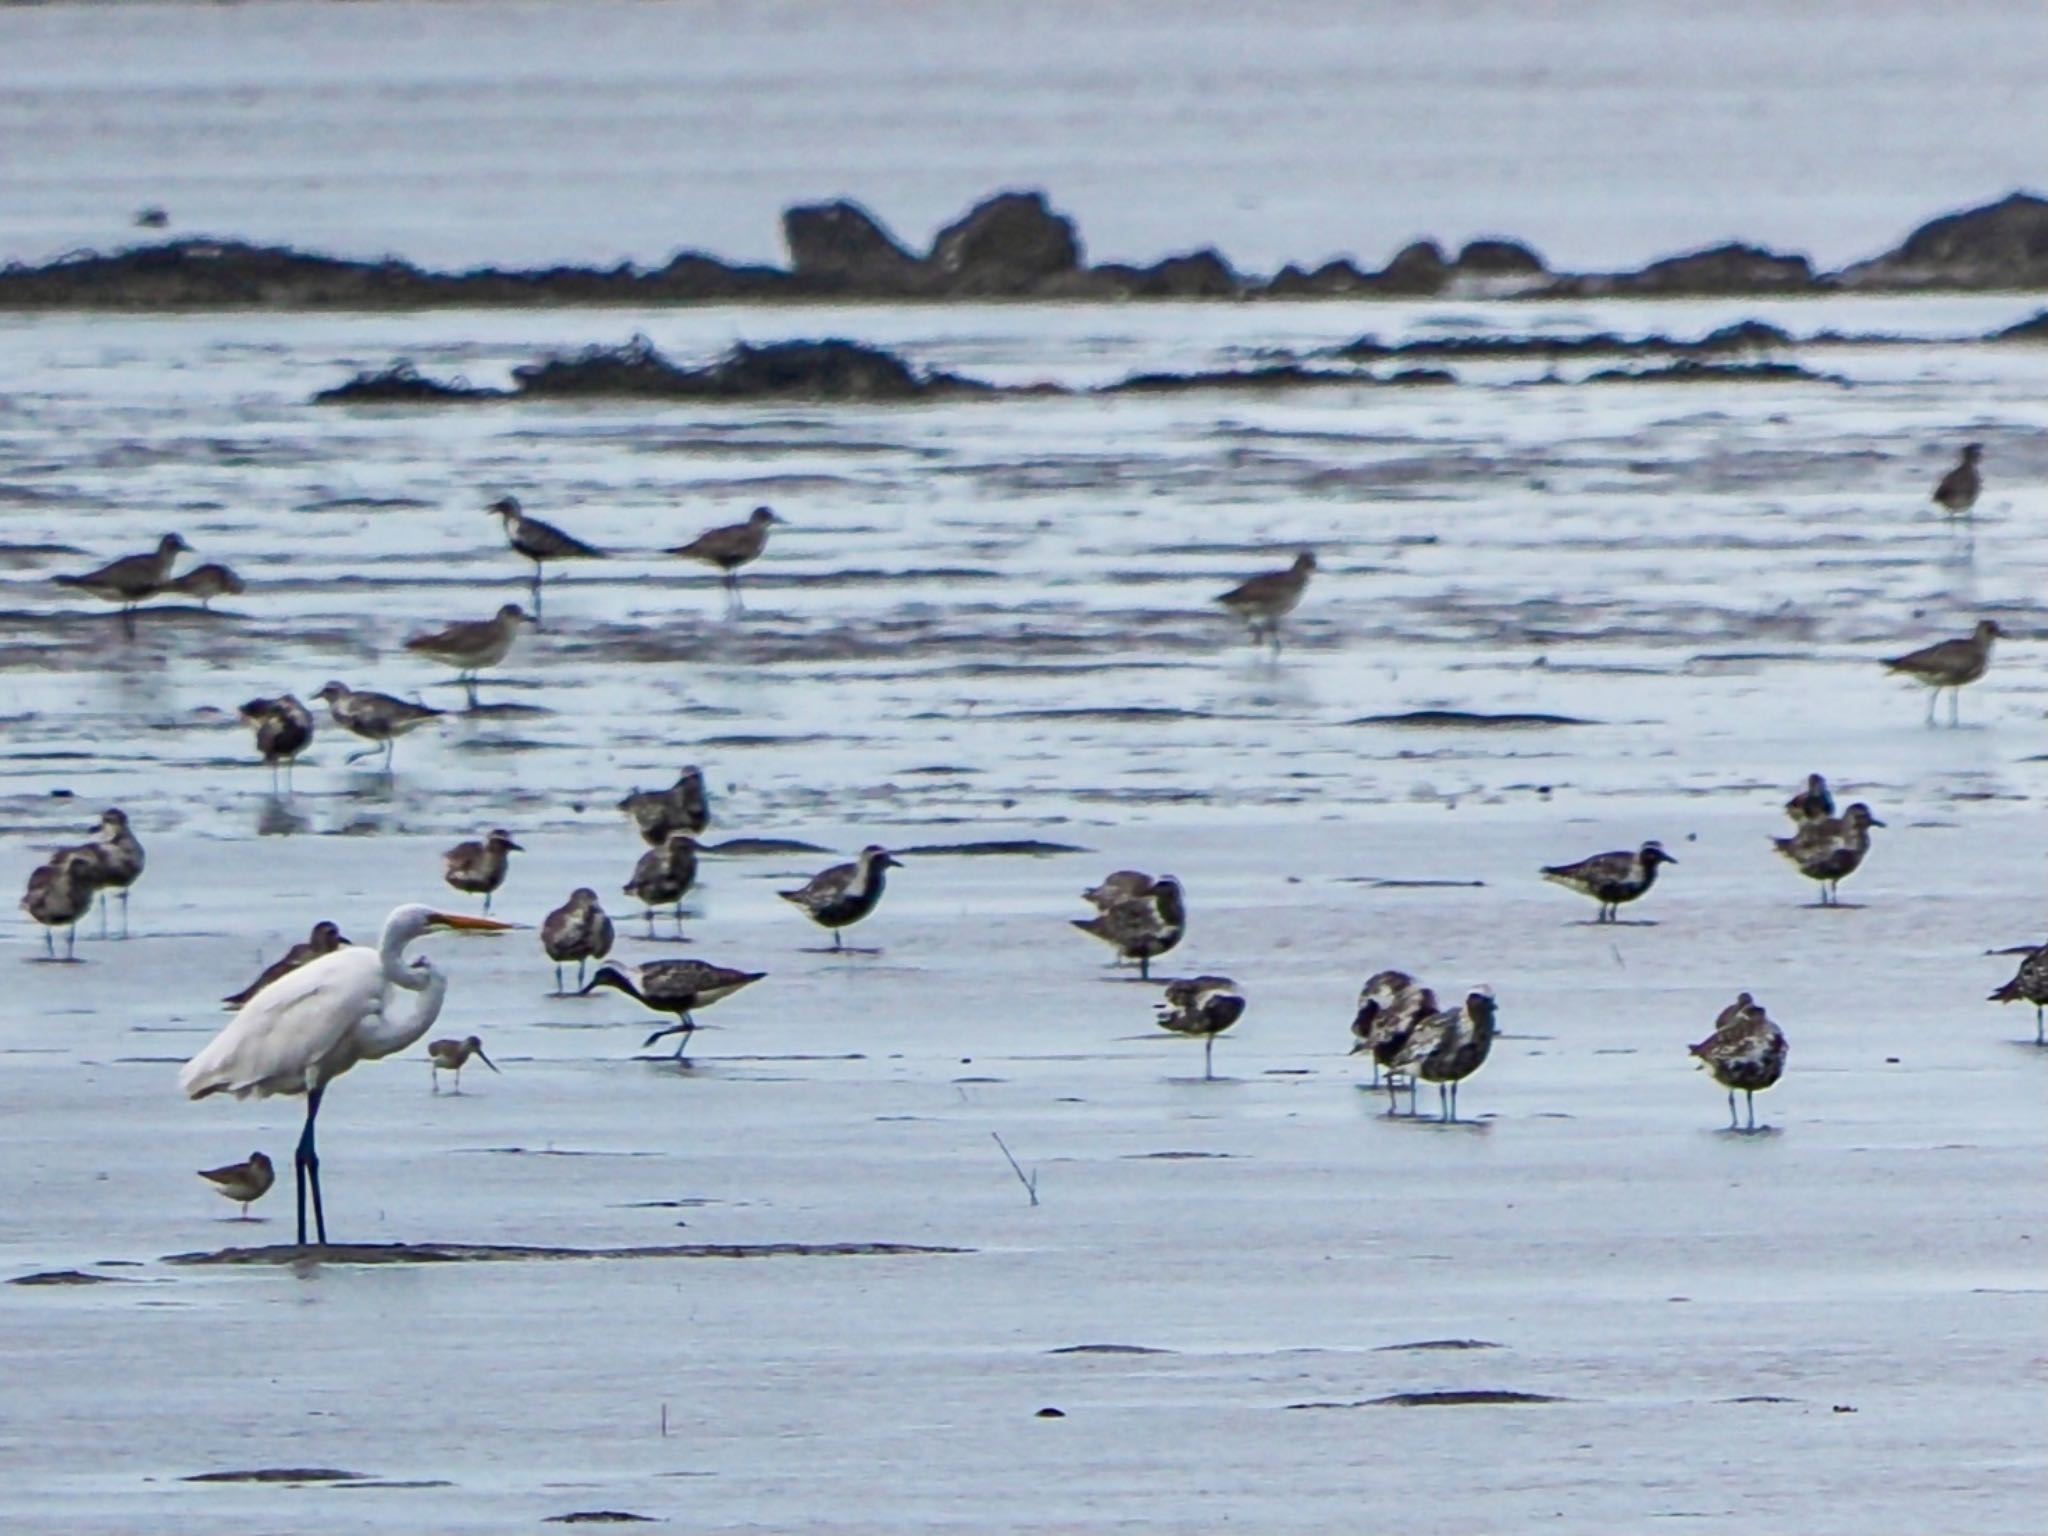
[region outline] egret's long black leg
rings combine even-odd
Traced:
[[[310,1090],[307,1101],[307,1113],[295,1157],[297,1183],[298,1242],[301,1247],[306,1245],[306,1204],[307,1188],[310,1181],[318,1240],[323,1247],[327,1242],[318,1170],[319,1166],[315,1141],[315,1123],[324,1092],[323,1084]]]

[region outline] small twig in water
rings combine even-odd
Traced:
[[[1027,1190],[1031,1207],[1037,1207],[1040,1203],[1036,1188],[1036,1173],[1026,1174],[1008,1148],[999,1134],[992,1132],[992,1138],[996,1143],[1017,1176]]]

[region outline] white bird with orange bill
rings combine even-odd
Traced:
[[[426,958],[404,959],[406,946],[433,930],[500,931],[513,925],[486,918],[441,912],[417,903],[396,907],[387,918],[377,948],[344,947],[310,961],[259,990],[212,1041],[182,1068],[179,1083],[190,1099],[228,1091],[239,1097],[306,1094],[307,1112],[295,1156],[299,1246],[307,1245],[306,1198],[310,1183],[318,1243],[327,1244],[315,1141],[315,1122],[327,1085],[358,1062],[393,1055],[414,1044],[435,1024],[445,999],[449,978]],[[410,1013],[397,1010],[394,988],[416,995]]]

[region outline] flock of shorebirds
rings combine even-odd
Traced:
[[[225,1002],[237,1015],[180,1075],[189,1096],[305,1094],[308,1108],[297,1156],[300,1243],[306,1242],[308,1191],[319,1241],[326,1242],[313,1129],[326,1085],[359,1061],[393,1055],[422,1039],[439,1015],[448,979],[426,959],[405,959],[408,944],[441,929],[507,930],[490,912],[521,844],[501,827],[446,851],[442,875],[451,889],[483,899],[476,917],[409,904],[392,912],[375,947],[354,945],[328,920]],[[1366,980],[1351,1027],[1353,1053],[1367,1055],[1396,1115],[1403,1087],[1413,1117],[1420,1083],[1437,1085],[1441,1119],[1456,1120],[1458,1085],[1484,1065],[1496,1033],[1497,1003],[1490,989],[1474,989],[1451,1009],[1408,973],[1386,969]],[[766,976],[687,958],[628,964],[609,959],[618,932],[595,890],[580,886],[540,924],[539,941],[564,995],[564,966],[576,964],[576,996],[614,989],[673,1021],[647,1036],[644,1048],[676,1034],[675,1060],[683,1060],[700,1011]],[[107,935],[106,898],[120,897],[125,938],[129,891],[146,868],[143,849],[123,811],[108,809],[90,840],[57,850],[31,877],[21,906],[44,927],[47,956],[56,960],[55,930],[66,929],[65,961],[75,959],[77,925],[98,898]],[[712,817],[704,776],[693,765],[668,790],[632,791],[619,803],[646,845],[621,891],[640,903],[650,940],[665,908],[682,938],[682,904],[697,882],[699,842]],[[1187,928],[1186,893],[1177,878],[1119,869],[1082,894],[1095,914],[1072,922],[1151,980],[1152,962],[1178,947]],[[1815,773],[1785,807],[1794,831],[1773,844],[1804,876],[1820,884],[1820,905],[1839,905],[1838,884],[1862,866],[1879,820],[1859,801],[1838,816],[1824,777]],[[1754,1094],[1778,1082],[1788,1053],[1784,1033],[1745,991],[1689,1051],[1728,1091],[1731,1128],[1739,1129],[1734,1094],[1744,1093],[1755,1130]],[[117,603],[131,633],[137,608],[153,597],[177,593],[202,600],[246,590],[233,571],[217,564],[171,574],[187,542],[171,533],[151,552],[57,581]],[[872,845],[781,895],[832,935],[832,952],[847,952],[842,934],[877,908],[896,857]],[[1595,900],[1601,924],[1649,891],[1672,856],[1656,841],[1542,869],[1541,876]],[[1246,994],[1230,977],[1208,974],[1160,980],[1159,1026],[1204,1041],[1204,1077],[1213,1075],[1214,1042],[1246,1013]],[[446,712],[332,680],[316,694],[337,726],[370,744],[347,760],[381,753],[388,773],[395,739]],[[503,661],[528,613],[510,602],[489,619],[452,624],[408,640],[407,650],[454,667],[474,709],[478,673]],[[1282,622],[1300,603],[1318,562],[1305,550],[1287,568],[1256,575],[1215,599],[1278,655]],[[1985,619],[1971,633],[1888,660],[1885,666],[1930,687],[1929,723],[1942,690],[1956,691],[1984,675],[1999,626]],[[315,717],[294,695],[249,700],[240,711],[272,776],[287,775],[314,738]],[[508,496],[490,504],[512,548],[531,561],[535,621],[548,562],[603,558],[604,552],[533,516]],[[669,552],[719,568],[732,609],[740,609],[739,570],[762,555],[778,515],[763,506],[744,522],[713,529]],[[275,1166],[263,1153],[201,1175],[245,1209],[273,1185]],[[1933,495],[1946,514],[1968,518],[1981,492],[1980,446],[1972,443]],[[1991,999],[2034,1003],[2040,1044],[2048,995],[2048,946],[2041,947]],[[428,1042],[433,1090],[473,1059],[497,1072],[477,1035]],[[398,1016],[401,992],[417,999],[409,1016]]]

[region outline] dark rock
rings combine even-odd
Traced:
[[[1518,277],[1543,274],[1546,270],[1543,260],[1531,248],[1518,242],[1502,239],[1483,239],[1469,242],[1459,254],[1455,265],[1461,274],[1495,277]]]
[[[1169,393],[1199,390],[1254,390],[1321,385],[1362,385],[1376,382],[1369,376],[1349,371],[1312,369],[1288,362],[1250,369],[1217,370],[1188,373],[1158,372],[1139,373],[1100,388],[1099,393],[1112,394],[1132,393],[1141,394]]]
[[[509,391],[470,386],[463,381],[445,382],[421,375],[410,361],[402,360],[383,370],[360,372],[344,383],[315,393],[312,402],[324,404],[415,404],[451,401],[505,398]]]
[[[1996,341],[2033,341],[2048,342],[2048,310],[2043,310],[2028,319],[1994,333],[1986,339]]]
[[[1040,299],[1090,301],[1116,301],[1136,297],[1139,289],[1140,269],[1126,265],[1106,264],[1056,274],[1041,281],[1033,290],[1033,296]]]
[[[739,344],[718,361],[701,368],[681,367],[665,357],[643,336],[621,347],[592,347],[574,355],[553,357],[513,369],[518,393],[527,397],[645,397],[722,400],[791,398],[844,401],[902,401],[938,394],[977,391],[987,386],[944,373],[919,374],[892,352],[839,339],[785,341],[761,346]]]
[[[1695,342],[1657,334],[1631,339],[1608,331],[1571,336],[1457,336],[1427,337],[1400,344],[1386,344],[1370,333],[1331,350],[1330,355],[1353,361],[1378,361],[1416,357],[1459,360],[1519,360],[1554,361],[1571,358],[1604,356],[1625,357],[1652,355],[1709,356],[1784,348],[1793,345],[1793,338],[1779,327],[1753,319],[1726,324]]]
[[[1731,243],[1658,260],[1637,272],[1562,277],[1540,289],[1542,296],[1652,295],[1657,296],[1718,296],[1811,291],[1819,286],[1809,260],[1804,256],[1779,254],[1755,246]]]
[[[186,1475],[180,1480],[190,1483],[217,1484],[296,1484],[320,1482],[334,1483],[362,1481],[365,1474],[340,1469],[316,1467],[274,1467],[228,1470]]]
[[[1343,296],[1367,292],[1372,285],[1372,279],[1348,260],[1336,259],[1307,272],[1291,264],[1281,269],[1266,286],[1265,292],[1269,297],[1282,298]]]
[[[1995,203],[1939,217],[1917,228],[1897,250],[1847,268],[1838,276],[1842,286],[1856,288],[1901,288],[1946,287],[1972,289],[2033,288],[2048,286],[2048,200],[2028,193],[2015,193]]]
[[[1081,249],[1072,220],[1051,211],[1042,193],[1007,192],[988,198],[938,234],[927,262],[946,293],[961,296],[1020,296],[1080,265]]]
[[[615,301],[618,293],[634,302],[705,302],[763,299],[789,296],[796,287],[790,274],[779,269],[755,265],[732,266],[701,252],[678,252],[665,266],[639,275],[624,269],[603,291],[590,295],[595,301]],[[555,302],[554,296],[544,292],[533,297],[531,303]]]
[[[1699,383],[1797,380],[1841,384],[1849,382],[1839,376],[1819,373],[1796,364],[1783,362],[1707,363],[1686,357],[1664,366],[1637,369],[1613,368],[1596,371],[1585,379],[1589,383],[1638,382],[1671,383]]]
[[[1412,243],[1398,252],[1385,268],[1372,278],[1372,288],[1379,292],[1389,294],[1428,296],[1440,293],[1450,278],[1450,268],[1440,247],[1432,240]]]
[[[783,228],[794,277],[805,284],[864,293],[897,294],[913,292],[920,284],[923,270],[920,261],[903,248],[879,221],[857,203],[842,200],[824,204],[794,206],[783,213]]]
[[[1213,248],[1167,258],[1151,266],[1136,270],[1136,291],[1142,298],[1203,299],[1234,297],[1244,292],[1244,285],[1225,259]]]

